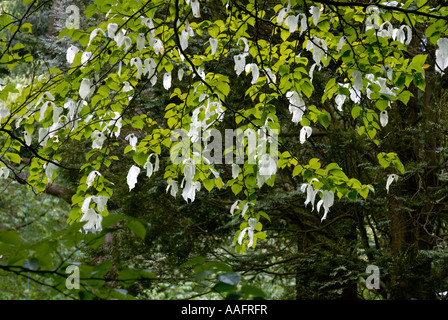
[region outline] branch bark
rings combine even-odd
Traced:
[[[71,190],[61,185],[53,183],[47,183],[46,188],[44,192],[47,194],[55,196],[62,199],[71,205],[72,202],[71,199],[74,194],[75,193]],[[25,172],[20,172],[16,174],[15,175],[15,180],[22,184],[27,184],[27,180],[29,176],[29,174]]]

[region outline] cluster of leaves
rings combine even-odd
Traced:
[[[306,194],[305,207],[310,204],[319,211],[324,208],[323,221],[334,207],[334,195],[341,203],[368,201],[370,191],[389,189],[390,185],[406,172],[401,157],[410,158],[389,144],[383,130],[388,130],[395,119],[388,115],[418,99],[418,93],[426,89],[426,71],[431,65],[436,74],[443,73],[448,63],[445,44],[447,9],[442,5],[433,6],[425,1],[379,3],[375,6],[324,1],[249,1],[243,5],[237,1],[136,1],[96,0],[85,8],[82,15],[96,22],[86,29],[69,26],[60,31],[59,38],[69,41],[65,66],[52,66],[41,75],[32,77],[31,83],[20,90],[11,83],[1,85],[0,99],[6,103],[0,110],[0,120],[2,177],[19,179],[38,193],[46,192],[62,171],[74,172],[76,191],[70,194],[71,210],[68,222],[77,228],[84,221],[84,230],[95,232],[84,236],[86,241],[101,239],[109,231],[106,219],[119,201],[114,202],[123,185],[134,193],[144,180],[141,170],[146,168],[146,178],[150,179],[162,167],[164,184],[175,198],[180,192],[185,202],[194,201],[202,187],[217,198],[231,189],[233,198],[226,196],[226,203],[233,216],[229,223],[239,225],[233,237],[234,251],[242,254],[268,237],[264,227],[278,212],[258,209],[266,205],[260,190],[267,187],[274,189],[279,181],[284,183],[291,195]],[[303,151],[320,135],[334,135],[347,129],[374,148],[372,155],[378,165],[391,173],[387,180],[357,173],[346,164],[352,160],[331,155],[327,158],[314,150],[311,157]],[[204,156],[207,146],[207,130],[215,129],[219,132],[237,127],[241,132],[279,130],[279,136],[256,140],[256,163],[251,163],[249,138],[242,143],[246,157],[237,167],[217,164]],[[24,1],[24,11],[19,18],[5,12],[1,16],[0,62],[11,70],[32,61],[33,55],[20,53],[25,45],[15,41],[18,34],[32,33],[33,27],[27,20],[44,5],[36,1]],[[32,248],[23,249],[23,256],[9,252],[11,267],[33,271],[54,267],[45,253],[52,251],[49,239],[48,250],[41,248],[43,256],[32,256]],[[216,276],[220,282],[214,287],[220,293],[229,292],[228,297],[247,297],[253,290],[244,285],[238,292],[239,276],[224,268],[216,268],[228,274]],[[187,140],[194,145],[184,155],[184,161],[170,163],[162,158],[178,153],[182,146],[172,138],[181,129],[187,133]],[[12,248],[21,247],[23,243],[13,231],[4,231],[2,241]],[[147,227],[136,219],[126,224],[138,237],[145,238]],[[83,157],[74,164],[67,155],[74,144],[83,150]],[[166,103],[146,105],[142,102],[154,100],[159,92],[168,97]],[[198,272],[199,281],[214,273],[212,266]],[[284,139],[285,128],[289,128],[300,141]],[[129,280],[140,275],[133,271],[120,280]],[[233,156],[238,150],[232,146],[223,152]],[[414,43],[425,51],[415,53],[410,49]],[[289,178],[279,177],[277,168],[289,174]],[[438,47],[431,58],[428,46]],[[103,273],[112,265],[100,264]],[[269,140],[271,148],[261,150]],[[272,167],[271,155],[277,160]],[[113,173],[118,169],[125,174]]]

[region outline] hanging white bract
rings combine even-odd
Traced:
[[[99,172],[94,170],[95,171],[90,172],[89,175],[88,175],[86,180],[87,188],[91,187],[94,182],[96,177],[102,175]]]
[[[245,235],[247,231],[247,233],[249,240],[247,246],[250,247],[253,245],[254,232],[258,222],[256,218],[249,218],[248,221],[248,227],[242,230],[238,238],[238,244],[241,245]]]
[[[134,165],[132,165],[128,172],[127,179],[127,183],[129,187],[129,191],[131,191],[135,186],[137,182],[137,178],[140,172],[140,168],[139,168]]]
[[[398,175],[394,174],[390,174],[387,179],[386,186],[387,193],[389,193],[389,188],[392,183],[392,182],[397,181],[398,181]]]
[[[441,38],[437,41],[436,60],[436,72],[443,74],[444,70],[448,67],[448,38]]]

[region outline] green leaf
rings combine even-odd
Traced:
[[[205,187],[209,192],[214,188],[215,184],[215,183],[214,179],[205,179],[203,182],[203,183]]]
[[[189,260],[179,266],[181,267],[184,267],[196,265],[204,263],[207,260],[204,257],[200,256],[189,259]]]
[[[219,293],[221,293],[231,291],[235,289],[236,288],[232,285],[226,284],[228,283],[219,282],[218,284],[213,287],[213,290]]]
[[[17,232],[13,231],[0,231],[0,242],[16,245],[17,246],[21,244],[21,238]]]
[[[362,110],[362,108],[358,106],[356,106],[351,110],[351,114],[353,118],[354,119],[355,119],[361,114]]]
[[[105,228],[106,228],[122,220],[128,219],[128,217],[122,215],[116,214],[111,214],[103,218],[102,223],[102,227]]]
[[[234,183],[231,188],[233,193],[236,195],[241,191],[243,187],[242,185],[238,183]]]
[[[227,272],[232,272],[232,268],[227,264],[223,262],[219,261],[211,261],[203,266],[204,271],[205,270],[209,270],[214,269],[221,270]]]
[[[329,125],[331,121],[331,117],[329,113],[328,112],[324,112],[326,113],[323,113],[318,116],[318,120],[320,124],[326,128],[328,128]]]
[[[383,152],[377,155],[378,161],[379,159],[379,163],[384,169],[388,167],[389,167],[390,163],[390,162],[385,156],[387,155]]]
[[[132,230],[134,234],[141,238],[143,241],[146,235],[146,230],[142,223],[136,220],[134,220],[127,223],[128,228]]]
[[[262,298],[266,297],[266,293],[261,289],[257,287],[250,285],[245,285],[241,287],[241,292],[251,295],[255,297],[262,297]]]
[[[39,270],[40,266],[39,260],[33,257],[34,258],[26,259],[25,258],[25,262],[24,260],[23,266],[28,269],[35,271]]]
[[[229,273],[222,274],[218,276],[218,279],[223,283],[233,286],[237,285],[241,280],[241,275],[238,273],[233,272],[229,272]]]
[[[8,160],[15,163],[20,164],[21,160],[21,158],[18,154],[14,153],[6,153],[5,156]]]

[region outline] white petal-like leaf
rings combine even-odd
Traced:
[[[131,191],[135,186],[137,182],[137,178],[140,172],[140,168],[139,168],[134,165],[132,165],[128,172],[127,179],[127,183],[129,187],[129,191]]]
[[[314,25],[318,26],[317,25],[321,14],[321,12],[319,8],[320,7],[312,6],[311,5],[310,12],[311,13]]]
[[[289,27],[289,32],[292,33],[296,31],[298,27],[298,16],[290,15],[284,20],[285,25]]]
[[[118,25],[115,23],[109,23],[107,27],[108,37],[112,39],[116,38],[115,37],[115,34],[118,28]]]
[[[303,144],[306,140],[306,139],[310,137],[312,133],[312,128],[308,126],[305,126],[301,128],[300,135],[300,143]]]
[[[92,173],[91,171],[87,177],[86,182],[88,188],[91,187],[94,182],[96,177],[102,175],[97,171],[92,171]]]
[[[210,38],[209,41],[211,49],[211,55],[215,55],[215,54],[217,50],[218,43],[218,39],[214,38]]]
[[[379,117],[380,121],[382,127],[385,127],[387,125],[388,121],[388,115],[386,110],[385,110],[381,112]]]
[[[438,39],[437,44],[438,48],[436,50],[436,72],[443,74],[443,72],[448,66],[448,38],[442,38]]]
[[[72,64],[74,60],[75,56],[79,51],[79,49],[75,46],[71,45],[68,49],[66,55],[67,62],[70,64]]]
[[[337,109],[342,112],[343,111],[342,107],[346,99],[346,95],[338,94],[335,98],[336,106],[337,104]]]
[[[201,17],[200,12],[200,7],[199,0],[191,0],[191,7],[193,14],[193,15],[195,18],[199,18]]]
[[[237,179],[239,174],[239,169],[240,169],[238,164],[232,164],[232,177],[233,179]]]
[[[32,139],[31,134],[26,131],[23,132],[24,136],[25,143],[28,147],[29,146],[31,145]]]
[[[389,188],[392,183],[393,182],[398,180],[398,175],[394,174],[390,174],[387,179],[386,186],[387,193],[389,192]]]
[[[145,35],[142,33],[141,33],[137,36],[136,45],[138,50],[141,51],[145,48]]]
[[[130,60],[130,64],[131,66],[135,66],[137,68],[137,72],[136,77],[138,79],[140,78],[143,72],[143,68],[141,59],[139,57],[135,57]]]
[[[171,72],[166,72],[163,77],[163,85],[166,90],[169,90],[171,86],[171,81],[172,79]]]
[[[237,75],[240,75],[245,69],[245,64],[246,66],[245,60],[246,54],[245,53],[238,55],[234,56],[235,67],[234,70],[236,71]]]
[[[91,80],[89,79],[83,78],[80,85],[79,92],[80,97],[84,100],[90,95],[91,91]]]

